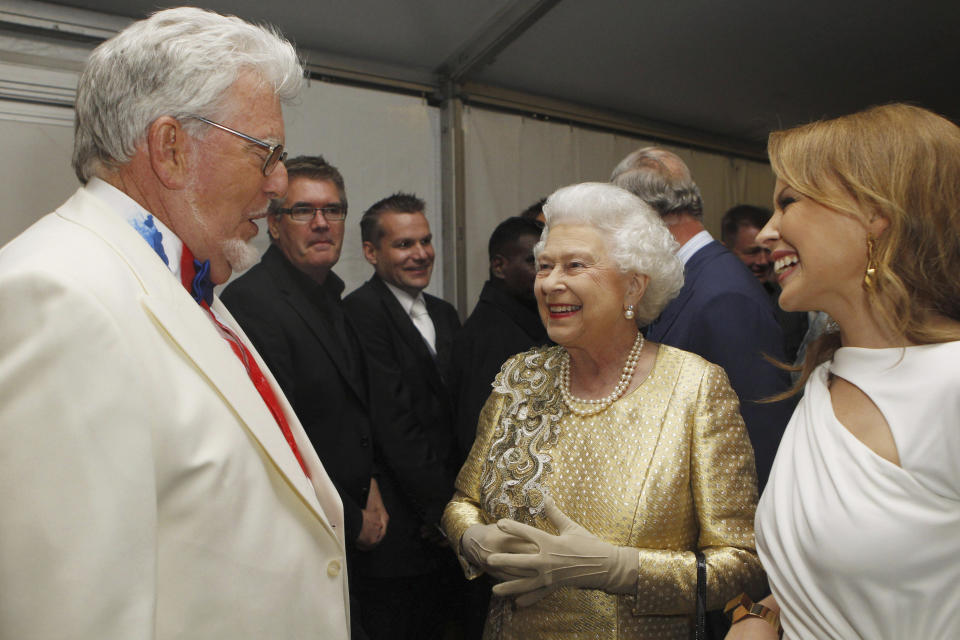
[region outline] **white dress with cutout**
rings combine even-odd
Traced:
[[[940,344],[888,349],[840,348],[831,361],[815,369],[780,444],[769,482],[758,506],[755,526],[758,551],[780,609],[786,638],[850,639],[929,639],[960,638],[960,341]],[[880,457],[849,432],[834,415],[828,388],[828,371],[849,381],[870,397],[889,423],[901,463],[899,467]]]

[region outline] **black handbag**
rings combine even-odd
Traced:
[[[721,610],[707,611],[707,567],[704,555],[700,551],[696,551],[697,571],[696,608],[694,636],[694,640],[723,640],[730,628],[729,623]]]

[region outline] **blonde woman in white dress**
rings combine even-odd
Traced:
[[[777,178],[774,216],[757,238],[771,250],[782,291],[779,304],[788,311],[822,310],[838,324],[809,350],[799,384],[805,393],[784,435],[756,519],[757,547],[773,593],[749,613],[749,601],[732,607],[735,621],[729,640],[777,638],[777,613],[785,638],[850,639],[960,638],[960,309],[960,129],[945,119],[917,107],[895,104],[771,134],[769,156]]]

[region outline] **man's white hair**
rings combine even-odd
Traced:
[[[690,173],[689,169],[679,156],[662,148],[654,147],[646,147],[634,151],[622,160],[612,172],[610,182],[629,191],[651,206],[662,216],[674,213],[685,213],[702,219],[703,206],[701,194]]]
[[[103,169],[117,167],[129,162],[153,121],[164,115],[180,118],[190,114],[216,120],[226,107],[223,98],[242,72],[255,72],[284,104],[298,96],[303,84],[303,70],[293,45],[271,28],[254,25],[238,18],[191,7],[183,7],[156,12],[148,18],[134,23],[91,52],[77,89],[73,167],[80,181],[85,183]],[[200,122],[189,119],[184,125],[194,136],[203,133]]]

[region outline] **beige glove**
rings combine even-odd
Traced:
[[[493,554],[522,554],[537,553],[537,545],[504,532],[495,524],[482,525],[478,524],[469,527],[461,537],[461,553],[469,563],[483,570],[489,574],[501,580],[510,580],[515,578],[532,576],[534,572],[526,571],[517,571],[492,567],[488,563],[488,558]]]
[[[536,553],[524,555],[513,553],[496,553],[487,557],[487,564],[496,571],[517,574],[525,572],[532,573],[531,577],[515,579],[493,586],[493,593],[499,596],[520,595],[516,601],[519,606],[527,606],[536,602],[561,586],[571,586],[593,589],[602,589],[611,593],[633,593],[636,589],[639,567],[639,551],[632,547],[620,547],[601,540],[565,515],[552,500],[548,500],[544,512],[560,533],[556,536],[527,525],[509,520],[500,520],[497,524],[501,531],[516,539],[532,542],[540,549]]]

